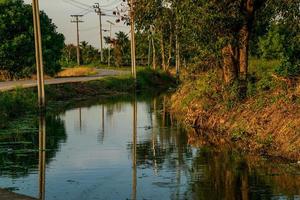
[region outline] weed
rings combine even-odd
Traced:
[[[244,138],[246,133],[245,129],[240,127],[238,127],[234,129],[231,134],[231,139],[235,141],[240,140]]]

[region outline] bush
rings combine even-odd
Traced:
[[[29,91],[17,88],[16,90],[10,92],[6,92],[0,93],[0,117],[1,115],[0,122],[0,128],[6,126],[9,119],[12,119],[23,115],[30,112],[34,112],[37,111],[37,102],[37,98],[36,94],[32,91]]]
[[[300,74],[300,65],[297,63],[293,63],[291,62],[287,59],[286,59],[282,61],[281,65],[277,68],[275,70],[276,73],[281,76],[286,77],[292,77],[296,76]]]

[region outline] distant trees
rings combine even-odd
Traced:
[[[0,72],[5,75],[9,79],[20,78],[30,76],[35,73],[35,54],[33,30],[32,9],[30,5],[26,5],[22,0],[1,0],[0,5]],[[43,54],[45,73],[53,75],[60,70],[59,61],[61,57],[61,53],[64,46],[64,36],[56,31],[57,27],[53,24],[51,19],[42,11],[40,14],[42,36]]]
[[[94,63],[99,63],[100,61],[100,54],[98,50],[87,42],[86,41],[82,41],[80,44],[81,63],[86,65]],[[77,65],[77,57],[76,46],[72,44],[65,44],[64,47],[62,54],[61,63],[64,67],[71,67]]]
[[[127,34],[121,31],[120,31],[115,34],[116,38],[104,37],[105,41],[105,43],[111,46],[111,52],[112,58],[111,56],[111,61],[114,62],[115,66],[119,67],[121,66],[128,65],[128,61],[130,60],[131,53],[130,55],[130,41]]]

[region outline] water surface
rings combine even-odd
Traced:
[[[122,100],[100,104],[94,103],[87,106],[67,110],[59,115],[54,115],[41,116],[37,121],[33,118],[25,122],[27,126],[11,131],[1,132],[0,145],[0,187],[19,193],[42,199],[52,200],[137,199],[204,199],[300,199],[300,169],[295,165],[289,164],[275,163],[265,159],[242,155],[232,150],[219,150],[209,147],[196,148],[190,145],[188,135],[166,111],[164,104],[169,98],[150,98],[146,100]]]

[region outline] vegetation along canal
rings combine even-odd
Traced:
[[[233,150],[223,149],[216,150],[212,147],[205,146],[196,148],[188,143],[191,139],[170,114],[166,112],[166,96],[147,98],[139,96],[135,99],[120,98],[100,103],[94,102],[63,111],[59,114],[42,116],[38,119],[26,118],[27,124],[31,123],[30,128],[18,127],[18,133],[12,136],[3,132],[1,136],[0,187],[22,194],[36,198],[44,198],[48,200],[83,199],[226,199],[300,199],[300,175],[296,165],[287,164],[247,155],[242,155]]]

